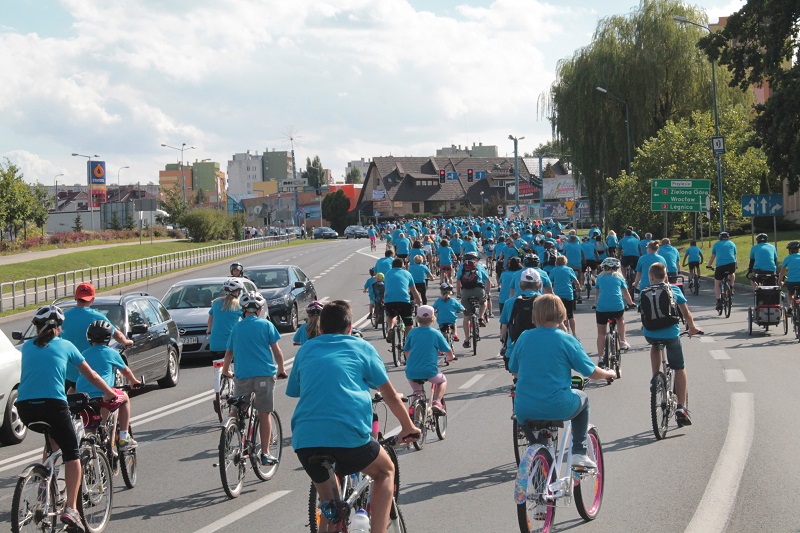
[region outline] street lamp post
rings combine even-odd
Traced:
[[[717,178],[718,180],[718,198],[719,204],[720,232],[725,231],[724,226],[724,215],[723,184],[722,178],[720,153],[715,153]],[[720,137],[717,97],[716,80],[715,72],[716,70],[716,62],[713,58],[711,61],[712,67],[712,82],[713,110],[715,126],[715,136]],[[711,29],[707,26],[690,20],[682,16],[674,16],[673,19],[678,23],[686,23],[696,26],[705,30],[710,34],[712,33]]]
[[[596,90],[617,101],[623,104],[625,108],[626,118],[625,117],[626,126],[627,148],[627,174],[631,176],[631,147],[629,118],[629,107],[627,101],[624,100],[614,95],[604,88],[597,86]]]
[[[518,138],[512,135],[509,135],[508,138],[514,142],[514,164],[515,186],[515,204],[518,209],[519,207],[519,180],[518,157],[518,141],[525,139],[524,136]]]
[[[57,178],[65,175],[61,173],[54,176],[54,184],[55,188],[54,197],[54,209],[57,213],[58,209],[58,185]]]
[[[162,143],[161,146],[173,149],[181,152],[181,170],[183,203],[184,207],[187,205],[186,197],[185,176],[184,171],[184,150],[188,150],[195,149],[195,146],[191,146],[187,148],[187,143],[182,143],[180,148],[176,147],[166,144]]]
[[[127,169],[131,168],[128,166],[124,166],[119,169],[118,170],[118,201],[121,201],[121,190],[120,177],[120,173],[122,169]]]
[[[481,217],[483,217],[485,216],[484,207],[485,204],[484,191],[480,191],[481,201]]]
[[[91,155],[84,155],[76,153],[72,153],[71,155],[77,157],[83,157],[87,158],[87,181],[89,197],[89,202],[88,202],[91,226],[91,230],[94,231],[93,204],[94,199],[93,196],[93,185],[91,180],[90,169],[90,165],[92,158],[96,158],[100,156],[96,154],[89,156]]]

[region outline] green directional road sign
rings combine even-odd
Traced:
[[[684,180],[676,179],[653,179],[651,183],[651,211],[678,211],[699,212],[705,210],[706,198],[710,193],[711,180],[699,179],[694,180],[688,179]]]

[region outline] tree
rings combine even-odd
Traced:
[[[541,144],[530,153],[525,153],[522,157],[551,157],[568,158],[568,149],[560,139],[551,139],[550,141]]]
[[[73,228],[72,226],[73,231],[79,233],[83,231],[83,227],[80,213],[76,213],[75,220],[74,218],[73,224]]]
[[[324,181],[325,172],[321,162],[319,156],[315,156],[312,162],[311,158],[307,158],[306,170],[302,173],[302,177],[307,180],[309,187],[316,189],[325,184]]]
[[[198,188],[194,197],[193,201],[194,205],[198,205],[203,204],[208,202],[208,196],[206,192],[202,188]]]
[[[727,65],[732,71],[731,85],[749,93],[751,85],[768,84],[773,93],[765,103],[756,106],[757,115],[754,122],[754,142],[764,148],[770,170],[780,178],[788,181],[790,192],[796,192],[800,186],[800,35],[797,30],[800,23],[800,11],[796,0],[748,0],[740,10],[731,15],[722,31],[701,38],[699,45],[711,59],[717,60],[720,65]]]
[[[602,209],[606,181],[604,176],[616,176],[627,167],[627,145],[625,105],[607,95],[612,94],[628,105],[632,156],[647,139],[653,136],[670,121],[689,117],[694,110],[708,110],[712,109],[711,69],[708,60],[696,47],[696,34],[675,23],[673,16],[680,15],[693,20],[704,20],[704,12],[687,7],[679,0],[642,0],[638,8],[626,15],[608,17],[599,22],[591,44],[579,50],[570,58],[561,61],[557,68],[557,78],[551,88],[549,104],[541,112],[549,113],[554,132],[568,149],[576,172],[580,172],[585,181],[593,210]],[[724,84],[718,96],[721,110],[748,100],[740,91],[726,89]],[[607,89],[608,94],[601,93],[596,87]]]
[[[180,189],[177,185],[163,191],[165,199],[162,203],[162,209],[168,213],[170,219],[174,222],[178,220],[186,211],[188,206],[184,205],[181,187]]]
[[[18,167],[6,159],[4,163],[0,163],[0,239],[2,239],[2,234],[6,232],[16,238],[20,228],[25,229],[34,207],[34,195],[23,179],[23,175]]]
[[[124,229],[127,230],[133,230],[136,228],[136,224],[134,219],[133,212],[132,210],[128,210],[126,215],[126,219],[124,225]]]
[[[112,230],[121,230],[122,228],[117,211],[115,209],[112,213],[111,219],[109,223],[109,228]]]
[[[324,198],[322,202],[322,217],[330,222],[332,228],[340,233],[344,231],[350,206],[350,200],[345,194],[343,190],[339,189],[332,193],[328,193]]]
[[[41,184],[37,183],[34,187],[32,209],[30,215],[30,219],[39,229],[40,227],[43,237],[46,231],[46,223],[49,216],[49,210],[53,204],[53,200],[49,195],[46,190]]]
[[[351,168],[346,175],[345,179],[345,183],[350,184],[358,184],[362,183],[362,176],[360,170],[356,167],[351,167]]]

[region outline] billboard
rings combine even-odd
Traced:
[[[93,207],[99,207],[100,204],[106,202],[107,193],[106,184],[106,169],[105,162],[101,161],[90,161],[88,163],[88,179],[90,196]]]
[[[568,175],[566,176],[560,176],[552,178],[543,178],[544,199],[550,199],[565,198],[570,199],[582,196],[576,186],[576,181],[572,175]]]

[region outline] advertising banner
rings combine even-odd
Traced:
[[[372,194],[372,199],[373,201],[378,200],[384,200],[386,196],[386,190],[384,189],[373,189]]]
[[[576,190],[576,184],[573,176],[558,176],[560,177],[548,178],[543,178],[544,199],[571,198],[580,197],[580,192]]]
[[[89,175],[88,179],[89,183],[90,196],[92,200],[92,207],[99,207],[100,203],[105,203],[107,195],[106,184],[106,171],[105,162],[101,161],[89,161],[88,165],[89,169]]]

